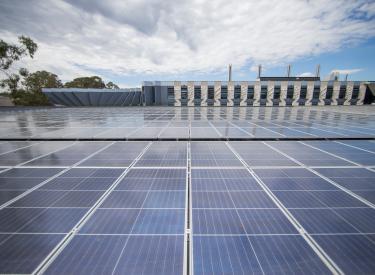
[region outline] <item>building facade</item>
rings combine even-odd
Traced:
[[[374,97],[375,89],[373,82],[350,81],[321,81],[317,78],[271,77],[273,78],[261,78],[255,81],[151,81],[143,82],[142,88],[110,90],[106,89],[42,89],[53,104],[69,106],[173,106],[198,106],[202,107],[209,106],[226,106],[230,107],[237,106],[297,106],[328,105],[361,105],[371,103]]]
[[[244,81],[240,82],[236,81],[191,81],[157,82],[144,82],[142,89],[145,96],[146,105],[190,106],[292,106],[333,105],[361,105],[365,103],[370,103],[372,97],[371,86],[369,82],[351,81],[321,81],[317,80],[311,81],[288,78],[269,78],[272,80]]]

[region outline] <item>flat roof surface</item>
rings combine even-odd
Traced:
[[[26,139],[30,138],[39,139],[122,139],[126,140],[153,139],[227,139],[250,139],[321,138],[371,138],[375,136],[375,106],[324,106],[320,107],[252,107],[248,108],[240,107],[235,108],[225,107],[190,107],[168,107],[92,108],[61,108],[18,111],[1,111],[0,130],[0,138]]]
[[[375,268],[375,134],[373,106],[340,107],[270,108],[72,108],[6,111],[0,111],[1,136],[9,139],[0,142],[0,274],[18,274],[247,274],[252,273],[317,274],[354,274],[373,273]],[[279,138],[280,133],[292,140],[221,141],[222,136],[235,137],[245,134],[252,138],[259,132],[263,136]],[[63,139],[74,137],[130,137],[137,133],[144,141],[82,141]],[[180,130],[187,131],[186,140],[153,140],[164,135],[173,138],[182,134]],[[61,140],[16,141],[17,138],[43,137]],[[339,140],[307,140],[309,136],[319,138],[346,137]],[[205,140],[193,140],[197,136]]]

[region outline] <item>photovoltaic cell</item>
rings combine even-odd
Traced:
[[[262,270],[247,236],[196,236],[193,238],[194,254],[194,274],[258,274],[262,273]]]
[[[111,235],[79,235],[74,238],[47,270],[44,274],[107,274],[113,272],[119,257],[128,238],[127,236]]]
[[[375,263],[373,260],[375,256],[375,244],[370,238],[365,235],[320,235],[314,237],[322,248],[326,251],[345,273],[350,274],[371,274],[375,269]]]
[[[270,192],[287,208],[289,212],[346,274],[371,273],[374,268],[370,260],[373,256],[374,210],[326,180],[306,169],[299,167],[298,161],[354,193],[371,202],[375,202],[374,172],[342,159],[347,159],[363,165],[373,165],[374,142],[368,141],[331,141],[305,142],[308,146],[295,141],[261,142],[201,142],[191,141],[192,168],[190,197],[192,201],[191,241],[193,268],[196,274],[242,273],[327,274],[329,270],[263,188],[226,144],[229,144],[254,171]],[[109,194],[99,208],[94,210],[79,230],[47,269],[47,274],[104,274],[182,274],[184,265],[185,213],[187,178],[187,142],[154,142],[137,163]],[[64,236],[55,233],[68,233],[136,158],[150,141],[130,142],[75,142],[49,142],[14,144],[0,142],[0,164],[10,167],[24,162],[36,168],[14,168],[0,174],[0,202],[9,200],[55,175],[63,169],[50,166],[70,166],[88,157],[78,168],[73,168],[0,211],[0,273],[32,273]],[[13,117],[5,115],[0,124],[6,124],[0,135],[24,137],[40,136],[51,137],[132,137],[147,138],[188,136],[197,137],[338,137],[374,135],[372,115],[337,111],[334,107],[316,109],[284,108],[265,109],[251,108],[186,108],[78,109],[68,109],[53,109],[46,111],[17,112],[17,117],[25,124],[16,124]]]
[[[183,236],[164,236],[156,235],[154,236],[151,235],[147,236],[129,236],[124,250],[113,273],[116,274],[171,274],[171,275],[183,273]]]
[[[1,240],[0,245],[0,273],[4,274],[8,273],[13,274],[23,274],[32,273],[37,267],[59,242],[60,242],[64,235],[52,234],[54,235],[42,234],[44,235],[36,234],[7,234],[5,235],[0,235]]]
[[[250,236],[249,238],[253,246],[255,252],[265,274],[277,273],[284,274],[327,274],[331,272],[314,252],[310,246],[303,240],[301,236],[284,236],[280,235],[278,236]]]

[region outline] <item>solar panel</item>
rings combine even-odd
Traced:
[[[11,115],[22,121],[32,121],[24,126],[5,120],[0,121],[5,127],[0,133],[1,137],[15,138],[46,137],[73,140],[57,141],[0,141],[0,273],[75,274],[192,274],[247,274],[252,273],[325,274],[333,271],[354,274],[373,273],[375,218],[375,143],[371,140],[275,140],[292,138],[374,138],[373,110],[327,108],[258,108],[136,108],[100,108],[35,110],[18,112]],[[74,141],[78,138],[95,139],[90,141]],[[274,140],[249,141],[258,138]]]

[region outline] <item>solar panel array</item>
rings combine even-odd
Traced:
[[[228,107],[188,108],[158,107],[106,108],[69,108],[39,109],[14,112],[15,111],[1,111],[0,130],[0,139],[77,139],[121,139],[125,140],[152,139],[228,139],[297,138],[344,138],[353,137],[372,138],[375,134],[375,116],[372,106],[315,106],[307,108],[303,107],[269,108],[234,108]]]
[[[227,141],[0,141],[0,274],[249,274],[254,273],[313,274],[369,274],[375,271],[375,140],[362,140]],[[185,119],[176,119],[175,109],[154,108],[150,118],[158,112],[165,118],[167,110],[172,110],[168,127],[161,127],[163,132],[173,137],[173,127],[188,122],[187,132],[194,131],[193,125],[209,124],[214,133],[222,133],[226,119],[207,119],[200,122],[189,115]],[[354,108],[349,115],[346,108],[334,110],[342,131],[347,131],[343,124],[371,131],[371,120],[364,126],[360,118],[372,115],[359,114],[361,108]],[[103,109],[107,114],[107,123],[118,123],[118,117],[108,115],[119,109]],[[3,125],[11,117],[9,112],[1,116]],[[245,119],[234,119],[238,125],[253,122]],[[196,127],[204,135],[210,136],[211,130],[205,133],[206,127]],[[63,108],[31,112],[61,112]],[[269,129],[270,120],[263,120],[263,128]],[[345,123],[338,120],[341,115],[346,116]],[[288,122],[280,120],[280,126]],[[67,126],[65,134],[72,130]]]

